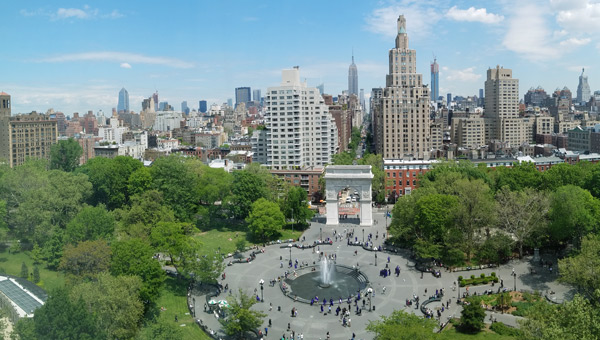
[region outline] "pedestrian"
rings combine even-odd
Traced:
[[[349,328],[350,326],[351,328],[351,320],[349,317],[347,323]]]
[[[270,311],[272,311],[272,306],[273,308],[272,303],[270,303],[269,310]]]

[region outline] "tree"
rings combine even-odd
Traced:
[[[96,207],[86,206],[80,210],[76,216],[66,225],[65,242],[75,244],[82,241],[90,241],[102,238],[108,240],[112,238],[115,228],[116,222],[112,214],[108,212],[103,204]]]
[[[85,302],[88,312],[93,313],[96,317],[96,327],[105,331],[108,339],[129,339],[134,337],[136,333],[144,312],[143,304],[139,298],[139,291],[142,285],[140,278],[136,276],[123,276],[114,277],[105,272],[98,275],[97,281],[82,283],[74,287],[71,293],[71,298],[75,300],[81,299]]]
[[[70,172],[79,166],[80,158],[83,153],[83,149],[75,139],[71,138],[65,140],[60,140],[55,144],[52,145],[50,151],[50,168]]]
[[[33,318],[20,318],[16,323],[10,338],[12,340],[37,340],[35,328],[35,324]]]
[[[171,340],[179,340],[184,338],[183,332],[180,326],[168,321],[163,318],[159,318],[144,328],[138,335],[137,339],[142,340],[150,339]]]
[[[192,234],[195,228],[190,223],[166,222],[159,222],[156,227],[152,229],[150,237],[151,243],[156,251],[168,255],[174,268],[182,275],[187,276],[192,272],[196,265],[199,256],[197,251],[201,248],[199,242],[192,238]]]
[[[356,155],[354,151],[347,151],[339,153],[333,155],[332,160],[333,165],[352,165]]]
[[[471,304],[464,305],[461,313],[460,324],[460,330],[464,332],[471,333],[476,333],[480,331],[484,326],[485,312],[480,303],[469,303]]]
[[[592,298],[595,291],[600,289],[600,235],[588,235],[583,238],[581,246],[577,254],[563,259],[559,259],[558,264],[560,276],[559,280],[563,282],[574,286],[588,298]]]
[[[38,266],[34,266],[33,275],[33,282],[37,284],[38,283],[40,282],[40,275],[39,268]]]
[[[600,201],[592,196],[587,190],[572,185],[569,185],[558,188],[552,196],[549,215],[550,222],[550,234],[556,241],[563,241],[572,239],[577,247],[579,246],[582,238],[589,233],[597,231],[600,219]]]
[[[513,248],[512,247],[514,243],[512,239],[508,236],[504,234],[500,233],[496,233],[489,237],[480,247],[478,253],[478,257],[481,263],[488,263],[499,264],[510,257]]]
[[[182,221],[191,221],[197,210],[199,201],[198,191],[197,193],[199,175],[193,171],[195,167],[200,167],[199,161],[190,160],[178,155],[173,154],[167,157],[161,157],[155,160],[150,168],[150,172],[152,177],[153,188],[161,192],[165,203],[172,209],[178,219]]]
[[[523,162],[519,163],[515,162],[511,168],[501,167],[496,168],[495,171],[491,172],[491,175],[495,183],[494,188],[498,190],[506,185],[513,191],[521,190],[527,187],[536,189],[540,188],[543,179],[540,171],[538,171],[533,162]]]
[[[265,185],[266,183],[257,175],[248,171],[239,171],[234,173],[234,177],[232,187],[233,200],[232,202],[231,209],[235,217],[240,218],[246,218],[250,213],[253,203],[259,199],[268,197]]]
[[[503,292],[498,295],[496,299],[497,305],[501,310],[504,314],[504,310],[510,307],[512,301],[512,297],[509,292]]]
[[[253,331],[261,326],[266,315],[265,313],[251,309],[253,305],[257,303],[256,299],[252,296],[246,294],[240,289],[237,297],[236,297],[231,301],[229,301],[230,308],[229,309],[228,318],[224,321],[222,321],[225,333],[230,336],[235,336],[241,339],[245,338],[247,332]]]
[[[374,340],[430,340],[439,338],[439,334],[433,332],[437,325],[433,319],[428,319],[420,317],[411,313],[408,313],[402,310],[395,310],[390,316],[382,316],[380,320],[369,322],[366,328],[367,331],[375,334]]]
[[[520,191],[512,191],[506,186],[498,191],[496,195],[496,209],[500,228],[513,235],[516,241],[519,252],[519,256],[523,257],[523,244],[538,230],[543,230],[547,222],[547,214],[549,210],[549,199],[546,193],[537,191],[531,188],[525,188]]]
[[[116,219],[120,222],[119,231],[131,237],[148,238],[152,229],[160,222],[168,222],[175,221],[174,213],[164,202],[162,194],[156,190],[148,190],[131,198],[132,206],[128,209],[121,209],[115,210]]]
[[[273,238],[279,234],[285,223],[285,217],[281,212],[279,207],[276,203],[270,202],[263,198],[261,198],[252,204],[252,210],[246,220],[250,231],[252,235],[256,240],[260,240],[264,242]]]
[[[298,221],[302,227],[306,227],[308,225],[308,221],[313,217],[314,213],[313,211],[309,209],[307,202],[307,193],[303,188],[298,186],[294,186],[288,191],[286,199],[283,205],[283,210],[286,218],[291,218],[294,225]]]
[[[143,283],[139,295],[144,304],[146,309],[158,298],[160,291],[165,279],[165,274],[158,261],[153,258],[154,252],[150,245],[139,239],[135,238],[116,242],[111,245],[113,255],[111,261],[110,273],[116,276],[121,275],[136,275],[140,277]]]
[[[111,261],[111,249],[105,240],[99,239],[92,241],[83,241],[75,245],[67,245],[64,250],[59,269],[66,273],[68,280],[76,282],[94,280],[102,272],[109,270]]]
[[[247,243],[245,239],[243,238],[239,238],[235,245],[236,247],[236,251],[238,251],[240,253],[245,251]]]
[[[25,262],[22,262],[21,270],[20,273],[20,277],[26,279],[26,280],[29,279],[29,269]]]
[[[373,154],[367,154],[357,162],[361,165],[371,165],[371,170],[373,174],[372,185],[372,198],[377,202],[385,202],[386,173],[383,169],[383,159],[381,155]]]
[[[50,294],[46,303],[35,311],[34,321],[35,333],[38,340],[53,339],[84,339],[88,340],[101,339],[107,339],[103,329],[99,329],[96,325],[96,319],[93,314],[88,311],[82,298],[72,301],[66,288],[60,288]]]
[[[225,264],[222,259],[220,255],[210,254],[211,255],[204,254],[206,255],[200,255],[197,261],[193,270],[194,276],[195,279],[200,282],[213,283],[217,283],[218,279],[223,272],[225,268]]]
[[[562,163],[554,165],[542,173],[542,177],[541,188],[553,191],[562,186],[571,185],[582,187],[584,183],[586,169],[579,165],[572,165],[568,163]]]
[[[130,196],[138,195],[150,189],[152,184],[152,178],[150,172],[148,168],[144,166],[139,168],[131,173],[128,180],[127,189]]]
[[[600,334],[600,313],[596,305],[592,304],[588,299],[576,294],[573,300],[565,302],[559,305],[555,305],[547,303],[537,303],[532,307],[528,309],[526,319],[520,322],[520,328],[523,333],[521,339],[528,340],[564,340],[562,339],[573,340],[585,339],[587,340],[598,339],[598,334]]]

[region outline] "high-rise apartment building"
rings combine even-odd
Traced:
[[[381,106],[381,124],[377,124],[377,133],[381,135],[381,143],[378,147],[377,153],[383,154],[383,158],[401,159],[405,158],[428,159],[430,146],[429,89],[422,83],[422,74],[416,73],[416,51],[409,49],[409,42],[406,30],[406,21],[403,15],[400,15],[397,21],[398,34],[395,40],[395,47],[389,50],[389,72],[386,78],[386,87],[383,92],[383,96],[379,102]]]
[[[249,87],[240,87],[235,89],[235,102],[236,106],[241,103],[247,103],[251,101],[251,88]]]
[[[484,118],[486,118],[486,140],[498,140],[507,141],[506,136],[514,136],[510,138],[514,143],[522,136],[521,131],[521,127],[516,120],[519,116],[518,106],[519,98],[518,79],[512,78],[512,70],[498,66],[494,68],[487,69],[487,78],[485,82],[485,105]]]
[[[452,99],[452,95],[451,93],[447,93],[447,107],[450,108],[451,106]]]
[[[252,91],[253,93],[253,101],[260,103],[261,101],[261,91],[260,89],[256,89]]]
[[[264,136],[267,141],[263,143],[266,150],[266,164],[275,169],[280,169],[311,166],[322,167],[330,162],[338,146],[336,125],[322,97],[317,89],[308,87],[306,83],[300,81],[299,69],[297,68],[282,71],[282,81],[280,86],[268,88],[265,97],[265,119],[266,131]],[[257,146],[253,144],[253,150],[261,152]],[[262,139],[257,136],[253,140],[258,142]]]
[[[130,112],[129,97],[128,91],[124,88],[122,88],[119,93],[117,110],[119,111],[117,112]]]
[[[57,123],[56,119],[51,119],[49,115],[38,114],[35,112],[28,114],[20,114],[15,116],[11,116],[11,102],[10,95],[3,92],[0,95],[0,157],[1,161],[7,161],[11,167],[17,166],[22,164],[29,158],[42,158],[49,159],[50,155],[50,147],[57,142],[58,134]]]
[[[202,113],[206,113],[208,109],[207,105],[207,101],[205,100],[200,100],[199,103],[199,112]]]
[[[316,87],[319,91],[321,95],[325,94],[324,91],[324,83],[322,83],[316,86]]]
[[[354,62],[354,57],[352,54],[352,62],[350,66],[349,65],[348,78],[348,95],[354,94],[358,96],[358,77],[357,68]]]
[[[437,62],[435,57],[433,63],[431,63],[431,101],[437,101],[439,96],[439,66]]]
[[[582,69],[582,73],[579,77],[579,81],[577,91],[577,103],[580,104],[586,103],[590,100],[591,96],[591,91],[588,82],[588,77],[584,75],[584,69]]]
[[[188,106],[187,101],[183,101],[181,104],[181,110],[183,114],[188,115],[189,115],[190,110]]]

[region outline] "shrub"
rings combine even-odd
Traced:
[[[486,277],[484,273],[481,273],[480,276],[480,278],[485,278]]]
[[[496,277],[496,273],[494,272],[492,272],[490,276],[495,277]]]
[[[458,276],[458,281],[462,281],[463,280],[463,276]]]
[[[487,284],[488,282],[489,281],[485,278],[481,280],[482,285],[483,284]]]
[[[503,336],[513,336],[515,337],[520,336],[520,330],[510,327],[501,322],[495,322],[491,324],[490,329],[496,333]]]
[[[471,275],[470,277],[472,281],[473,280],[475,279],[475,275]]]
[[[496,284],[497,283],[499,282],[499,278],[498,277],[494,277],[493,280]]]
[[[466,284],[466,279],[465,281],[464,279],[459,282],[459,283],[461,287],[464,287]]]

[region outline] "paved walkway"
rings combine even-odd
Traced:
[[[342,239],[330,246],[324,245],[319,248],[328,254],[336,254],[338,263],[350,266],[359,265],[361,271],[366,274],[375,293],[372,303],[375,310],[356,315],[354,311],[350,317],[351,325],[347,327],[342,326],[341,319],[333,314],[323,315],[320,311],[320,307],[297,302],[285,296],[277,285],[273,288],[268,284],[270,280],[283,275],[290,257],[290,251],[288,247],[283,248],[279,245],[266,246],[264,254],[258,254],[254,262],[243,264],[234,264],[225,269],[226,279],[220,283],[229,285],[230,290],[237,292],[240,288],[249,294],[261,294],[259,281],[264,280],[264,302],[254,306],[268,315],[262,328],[269,327],[267,338],[279,338],[283,335],[289,337],[294,330],[297,340],[299,333],[303,334],[305,339],[325,339],[328,331],[332,339],[351,339],[354,332],[356,339],[372,339],[373,335],[365,330],[369,321],[379,320],[382,315],[388,315],[399,308],[422,316],[414,304],[410,307],[405,306],[405,301],[417,294],[423,302],[437,290],[445,289],[444,303],[450,300],[449,308],[442,314],[441,321],[446,322],[449,318],[460,316],[461,307],[455,303],[459,293],[453,286],[459,275],[466,277],[483,273],[488,275],[493,271],[504,281],[504,288],[513,289],[515,281],[518,290],[555,291],[557,299],[561,300],[566,297],[570,297],[572,291],[556,282],[556,273],[550,273],[547,269],[537,266],[537,274],[532,274],[530,260],[514,261],[498,268],[452,273],[443,271],[440,279],[426,273],[422,276],[414,267],[406,255],[398,254],[389,255],[392,275],[385,278],[379,276],[379,271],[385,267],[388,257],[388,253],[378,252],[377,267],[375,263],[375,252],[367,251],[355,246],[348,246],[346,240]],[[339,233],[353,230],[358,241],[362,241],[364,231],[365,239],[372,233],[375,246],[383,244],[386,221],[384,210],[374,209],[374,219],[378,223],[372,227],[361,227],[356,224],[344,224],[345,219],[335,228],[316,222],[311,223],[311,227],[303,234],[305,244],[311,244],[322,235],[323,239],[332,238],[334,229]],[[226,338],[215,315],[204,312],[205,295],[194,296],[196,303],[196,316],[210,329],[214,330],[218,337]],[[292,248],[291,257],[293,261],[318,262],[318,255],[311,250]],[[470,288],[469,293],[482,293],[488,289],[496,290],[499,286],[484,285]],[[515,326],[516,318],[509,315],[502,315],[495,313],[497,320]],[[396,277],[392,271],[398,264],[402,270],[400,276]],[[298,317],[291,317],[291,308],[297,308]],[[227,299],[229,293],[225,293],[214,299]],[[433,309],[442,303],[437,302],[428,305]],[[511,276],[513,269],[517,275],[516,280]],[[272,326],[267,327],[270,319]],[[354,255],[356,249],[358,254]]]

